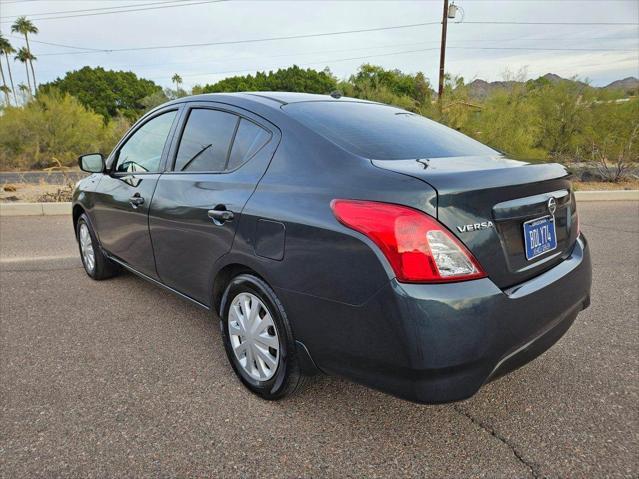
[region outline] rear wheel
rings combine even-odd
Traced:
[[[102,280],[114,276],[118,271],[118,265],[105,256],[98,244],[96,236],[85,214],[82,214],[77,222],[76,229],[76,233],[82,262],[86,273],[92,278],[96,280]]]
[[[295,344],[290,324],[283,307],[272,289],[261,279],[249,274],[243,274],[234,278],[225,291],[221,316],[221,328],[227,356],[238,377],[249,390],[265,399],[273,400],[282,398],[298,390],[304,379],[301,373],[299,361],[295,353]]]

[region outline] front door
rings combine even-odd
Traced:
[[[149,223],[156,259],[157,271],[162,282],[200,302],[209,305],[211,296],[211,276],[216,261],[230,250],[243,208],[267,167],[279,141],[279,131],[261,118],[239,109],[208,103],[191,104],[185,115],[180,140],[175,142],[169,155],[173,168],[159,179],[151,207]]]
[[[140,272],[153,278],[157,278],[153,252],[148,229],[148,215],[151,202],[160,174],[164,167],[164,161],[170,135],[177,118],[178,108],[161,111],[147,119],[135,128],[118,146],[109,160],[110,172],[102,178],[95,193],[95,206],[93,219],[101,245],[111,254]]]

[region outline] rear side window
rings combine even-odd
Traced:
[[[225,170],[226,163],[232,139],[239,121],[239,117],[233,114],[221,111],[208,109],[192,109],[189,115],[180,142],[176,158],[174,171],[199,171],[216,172]]]
[[[307,102],[292,103],[282,107],[286,112],[305,125],[349,152],[371,159],[389,160],[396,159],[419,159],[485,155],[496,156],[500,154],[496,151],[454,130],[416,114],[384,105],[343,101]]]
[[[235,169],[253,156],[269,141],[271,134],[267,131],[249,120],[242,118],[239,125],[234,141],[227,167],[228,170]]]

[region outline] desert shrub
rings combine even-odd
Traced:
[[[598,102],[592,105],[591,121],[586,131],[583,148],[589,154],[594,154],[595,159],[602,156],[609,159],[623,158],[625,162],[639,162],[639,142],[636,137],[639,126],[639,100],[635,98],[629,101],[618,103],[613,100]]]
[[[490,96],[484,103],[476,121],[472,122],[473,131],[467,131],[470,135],[499,150],[504,151],[515,158],[543,159],[546,155],[545,151],[537,146],[538,140],[541,132],[540,117],[536,104],[529,96],[524,86],[520,85],[515,85],[507,90],[499,91]]]
[[[77,158],[82,153],[98,151],[108,152],[125,128],[125,120],[116,120],[105,124],[101,116],[89,110],[72,96],[52,90],[47,93],[38,95],[36,99],[19,108],[6,108],[0,118],[0,168],[4,170],[9,169],[21,169],[40,168],[48,166],[57,160],[63,165],[68,166],[74,165]]]

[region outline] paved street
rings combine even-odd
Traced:
[[[383,477],[635,477],[639,476],[639,203],[581,203],[581,225],[591,243],[594,269],[592,304],[560,342],[536,361],[500,380],[485,386],[475,398],[454,405],[420,406],[336,378],[318,377],[304,393],[283,402],[264,402],[241,388],[225,358],[217,322],[202,310],[128,273],[104,282],[92,282],[81,269],[69,217],[0,218],[1,317],[0,330],[0,474],[2,478],[72,476],[95,477],[172,476],[315,477],[326,476]]]

